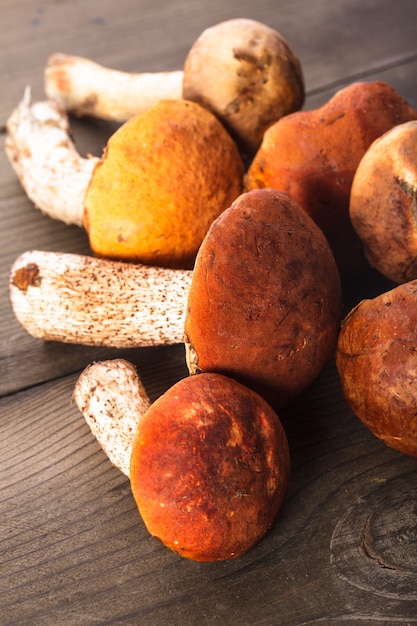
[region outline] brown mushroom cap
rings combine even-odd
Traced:
[[[85,197],[84,221],[92,250],[97,256],[161,266],[188,268],[192,267],[196,253],[211,223],[241,192],[243,181],[243,163],[235,143],[216,117],[198,104],[182,100],[164,100],[131,119],[118,129],[110,138],[103,157],[94,169]]]
[[[360,420],[379,438],[389,446],[411,456],[417,456],[417,301],[417,280],[402,284],[370,300],[364,300],[351,311],[343,322],[338,340],[336,354],[336,364],[340,375],[343,392],[350,407]]]
[[[264,395],[274,408],[282,407],[307,387],[322,369],[335,346],[342,310],[340,281],[338,271],[327,240],[313,221],[288,195],[272,188],[243,193],[212,225],[198,253],[189,293],[185,330],[188,367],[191,373],[214,371],[232,376]]]
[[[286,114],[300,109],[304,101],[304,81],[300,62],[282,35],[275,30],[259,22],[249,19],[237,18],[220,23],[203,31],[191,48],[184,64],[183,97],[200,103],[219,117],[240,146],[250,154],[254,152],[261,142],[264,131],[270,124]]]
[[[139,422],[132,449],[130,471],[132,491],[140,513],[149,532],[160,539],[165,545],[185,558],[201,561],[216,561],[236,558],[248,550],[263,537],[277,518],[288,488],[290,463],[287,439],[280,421],[270,406],[257,394],[233,380],[223,376],[209,373],[186,378],[178,382],[152,404]]]
[[[411,121],[395,127],[376,140],[369,148],[359,164],[354,177],[351,191],[349,212],[352,223],[363,244],[366,256],[370,264],[395,283],[401,283],[417,278],[417,221],[416,208],[417,186],[417,121]]]

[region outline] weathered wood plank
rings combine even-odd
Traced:
[[[32,248],[89,253],[87,238],[83,230],[66,226],[41,215],[26,198],[3,153],[4,133],[0,145],[0,392],[0,540],[0,624],[87,625],[101,623],[192,626],[196,624],[263,625],[417,623],[416,461],[387,448],[367,431],[345,406],[333,361],[282,417],[289,438],[292,460],[291,490],[277,525],[259,546],[237,561],[218,564],[195,564],[170,553],[147,534],[134,506],[127,480],[107,462],[71,399],[77,373],[92,360],[115,355],[116,351],[98,350],[40,342],[26,335],[14,319],[7,299],[9,267],[20,252]],[[32,84],[34,98],[43,97],[42,74],[47,55],[56,51],[83,54],[120,70],[159,70],[180,68],[193,39],[207,26],[228,17],[252,17],[273,25],[286,36],[302,60],[308,94],[306,108],[320,106],[339,88],[354,80],[386,80],[417,108],[417,67],[416,10],[415,0],[316,0],[206,1],[118,0],[44,0],[2,0],[0,10],[0,127],[21,98],[25,85]],[[153,399],[186,373],[182,346],[123,353],[137,365]],[[74,136],[81,151],[99,154],[113,126],[88,120],[73,122]],[[365,280],[345,292],[345,308],[388,287],[388,282],[371,271]]]
[[[340,388],[332,362],[308,391],[282,417],[290,442],[293,468],[289,495],[278,523],[262,543],[238,561],[216,564],[200,564],[183,560],[149,537],[136,511],[127,480],[108,463],[70,399],[76,378],[72,376],[0,401],[4,437],[0,444],[0,478],[2,505],[0,548],[2,567],[0,574],[0,606],[8,613],[7,623],[60,624],[130,623],[188,625],[222,623],[238,626],[243,623],[289,625],[359,619],[368,624],[412,618],[417,610],[415,528],[417,461],[390,450],[374,438],[340,402]]]

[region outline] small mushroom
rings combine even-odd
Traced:
[[[202,32],[191,48],[186,58],[183,71],[148,73],[143,74],[122,72],[106,68],[90,60],[79,57],[54,54],[49,58],[45,71],[45,91],[48,97],[56,100],[68,110],[78,115],[91,115],[117,121],[124,121],[162,99],[178,99],[182,97],[198,102],[216,114],[242,148],[251,154],[257,148],[268,125],[282,116],[299,109],[304,101],[304,82],[300,62],[283,36],[275,30],[260,22],[251,19],[235,18],[215,25]]]
[[[43,340],[86,345],[126,348],[182,343],[187,298],[192,275],[191,271],[147,266],[99,259],[81,255],[39,251],[28,251],[19,256],[11,268],[9,292],[12,309],[17,320],[30,335]]]
[[[259,395],[232,379],[218,374],[208,373],[182,379],[151,404],[134,368],[122,359],[90,365],[81,375],[74,390],[75,401],[110,460],[130,478],[132,492],[142,519],[150,534],[160,539],[165,546],[185,558],[200,561],[220,561],[238,558],[263,538],[277,519],[287,493],[290,473],[290,456],[286,435],[278,416]]]
[[[190,49],[184,65],[183,97],[198,102],[216,114],[236,140],[241,149],[250,155],[254,153],[259,146],[266,128],[284,116],[301,108],[304,102],[304,83],[302,69],[299,60],[284,37],[275,30],[255,20],[240,18],[229,20],[205,30]]]
[[[363,244],[366,256],[370,264],[393,282],[402,283],[417,278],[417,121],[411,121],[395,127],[374,142],[369,148],[358,165],[353,181],[350,198],[350,218],[355,229]]]
[[[27,95],[7,123],[6,152],[29,197],[43,212],[66,222],[85,225],[93,252],[98,256],[167,267],[192,267],[197,250],[210,224],[242,191],[244,166],[235,143],[216,117],[198,104],[184,100],[161,101],[124,124],[110,138],[102,158],[81,158],[69,136],[66,115],[51,101],[30,105]]]

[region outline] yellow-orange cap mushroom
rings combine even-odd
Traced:
[[[215,116],[197,104],[183,100],[164,100],[126,122],[109,140],[103,157],[95,167],[85,195],[84,221],[92,250],[97,256],[170,267],[192,267],[196,253],[211,223],[241,193],[243,177],[243,163],[234,141]]]

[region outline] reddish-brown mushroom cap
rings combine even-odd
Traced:
[[[330,247],[322,232],[306,213],[287,195],[277,190],[261,189],[243,194],[213,223],[198,253],[189,293],[185,330],[188,365],[191,373],[213,371],[232,376],[263,394],[275,408],[285,405],[303,390],[320,372],[335,346],[342,310],[340,279]]]
[[[149,532],[160,539],[165,545],[185,558],[201,561],[216,561],[236,558],[254,546],[267,532],[276,519],[287,492],[290,469],[289,449],[285,433],[278,417],[269,405],[253,391],[227,377],[210,373],[186,378],[177,383],[153,403],[139,423],[132,448],[130,472],[132,491],[140,513]]]
[[[336,364],[340,375],[343,392],[350,407],[360,420],[379,438],[389,446],[411,456],[417,456],[417,287],[417,280],[402,284],[370,300],[364,300],[351,311],[344,321],[338,339],[336,354]]]
[[[367,266],[360,239],[354,230],[349,217],[349,200],[353,177],[361,159],[373,141],[394,126],[417,118],[417,112],[388,84],[381,82],[357,82],[339,91],[324,105],[314,110],[296,112],[281,119],[266,130],[263,141],[245,177],[245,188],[249,190],[254,188],[271,187],[283,190],[296,200],[316,222],[328,238],[337,262],[342,278],[350,278],[357,272]]]
[[[349,213],[353,225],[363,244],[366,256],[370,264],[391,280],[397,283],[406,282],[417,278],[417,212],[416,208],[417,186],[417,121],[410,121],[395,127],[373,142],[363,157],[356,171],[351,189]]]

